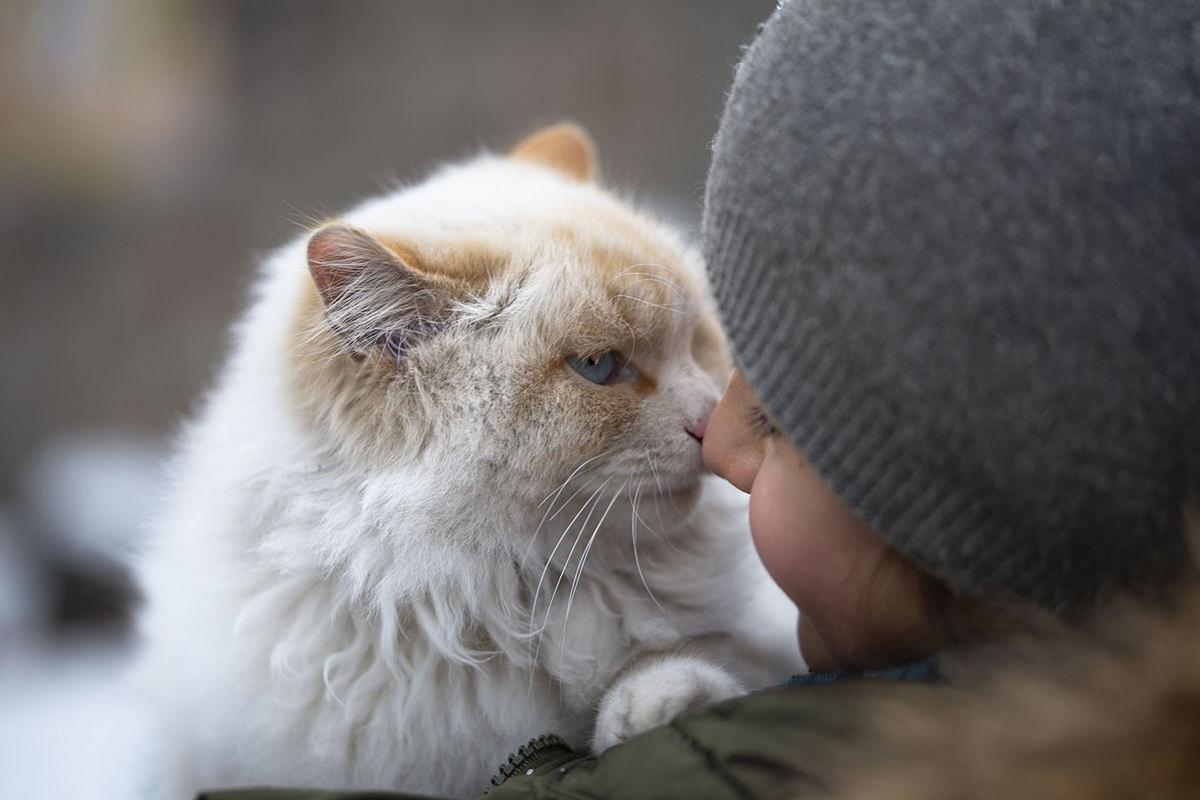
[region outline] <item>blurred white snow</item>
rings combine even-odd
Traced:
[[[30,553],[27,545],[19,539],[9,514],[0,508],[0,653],[4,643],[13,641],[19,637],[27,635],[43,626],[48,615],[48,600],[46,593],[44,571],[38,560]]]
[[[14,508],[0,511],[0,798],[52,798],[64,800],[122,800],[139,797],[140,766],[147,741],[143,732],[144,714],[125,678],[131,651],[127,626],[89,619],[88,608],[74,609],[75,619],[62,619],[63,575],[68,572],[117,585],[127,580],[130,559],[146,529],[146,520],[159,492],[161,449],[151,441],[111,432],[58,437],[37,449],[22,469]]]
[[[33,522],[44,536],[40,544],[56,556],[72,561],[100,561],[99,567],[125,567],[145,531],[146,520],[158,494],[161,451],[153,442],[117,433],[91,433],[59,437],[37,449],[23,473],[23,495]]]
[[[129,652],[122,643],[99,640],[49,646],[32,644],[0,654],[0,798],[51,798],[61,800],[129,800],[143,794],[139,787],[141,758],[148,740],[144,732],[144,714],[123,680]]]

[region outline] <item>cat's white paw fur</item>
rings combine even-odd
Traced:
[[[669,722],[681,713],[740,694],[744,690],[735,678],[720,668],[702,659],[682,656],[671,656],[655,660],[631,670],[617,680],[604,697],[599,710],[592,741],[592,751],[597,754],[639,733]]]

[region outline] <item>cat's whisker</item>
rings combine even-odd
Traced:
[[[564,560],[563,567],[552,591],[550,599],[547,606],[542,626],[543,630],[548,623],[551,607],[561,584],[569,570],[570,562],[595,511],[602,499],[602,492],[613,479],[609,478],[591,495],[585,505],[587,513],[582,522],[578,533]]]
[[[655,262],[638,262],[624,268],[618,275],[619,276],[629,273],[629,271],[643,267],[653,267],[665,270],[669,270],[666,266]]]
[[[670,290],[671,307],[657,306],[678,314],[685,314],[676,305],[682,300],[686,306],[688,294],[679,283],[668,277],[670,270],[663,265],[651,262],[644,262],[628,266],[618,274],[618,278],[628,276],[634,279],[626,284],[631,287],[643,282],[653,283]],[[634,271],[641,267],[651,267],[663,270],[661,274],[643,271]],[[652,305],[649,301],[630,298]]]
[[[666,542],[675,552],[682,552],[671,539],[668,532],[669,528],[664,522],[662,516],[662,503],[664,496],[671,495],[664,490],[658,471],[648,449],[644,449],[646,461],[652,472],[656,486],[655,514],[660,526],[660,530],[651,529],[661,540]],[[671,501],[674,508],[679,511],[678,507],[672,495]]]
[[[587,519],[585,518],[557,581],[546,608],[546,614],[542,624],[535,632],[536,608],[543,581],[553,561],[554,555],[571,530],[579,516],[596,499],[607,484],[607,479],[592,494],[564,529],[549,556],[539,578],[529,613],[529,626],[528,630],[530,678],[527,693],[527,702],[532,695],[533,684],[536,673],[536,665],[539,657],[545,629],[547,625],[552,604],[570,559],[587,524]],[[532,643],[535,637],[537,638],[536,649]]]
[[[560,503],[547,509],[538,525],[530,537],[524,558],[527,559],[529,552],[537,542],[539,533],[546,523],[551,521],[569,505],[571,501],[586,489],[592,488],[589,485],[583,484],[570,495]]]
[[[647,593],[661,612],[665,610],[659,602],[649,586],[640,563],[637,544],[637,522],[639,518],[637,511],[637,505],[643,486],[639,483],[637,490],[630,498],[631,504],[631,536],[634,561],[640,578]]]
[[[573,499],[590,486],[584,484],[577,489],[555,509],[548,509],[541,522],[530,538],[520,562],[522,566],[528,562],[530,554],[538,540],[538,535],[545,523],[553,519],[560,512],[568,506]],[[576,519],[583,509],[581,509],[560,536],[549,556],[541,574],[532,599],[533,601],[529,612],[530,618],[529,637],[531,641],[534,634],[533,627],[533,621],[542,582],[556,552]]]
[[[595,540],[606,518],[628,483],[616,491],[596,525],[583,551],[568,598],[567,605],[562,626],[563,635],[565,635],[574,598],[579,587],[588,556]]]
[[[675,288],[679,287],[678,283],[666,277],[646,272],[634,272],[627,270],[617,275],[620,277],[628,276],[636,279],[652,281]]]
[[[588,506],[599,494],[607,484],[608,480],[596,488],[588,500],[584,502],[566,527],[548,556],[544,567],[541,573],[533,595],[530,611],[530,639],[534,637],[533,622],[542,586],[547,573],[553,562],[554,557],[565,538],[573,527],[576,521]],[[568,553],[568,562],[571,557]]]
[[[653,262],[642,262],[630,265],[622,270],[617,276],[619,278],[628,275],[653,279],[670,286],[683,293],[682,287],[675,281],[669,278],[670,269],[664,265]],[[636,272],[632,271],[643,267],[650,267],[662,270],[664,274],[657,274],[649,272]]]
[[[614,296],[617,298],[625,298],[639,303],[675,314],[680,315],[685,314],[682,310],[659,304],[631,295],[621,293]]]
[[[675,552],[682,553],[676,544],[663,532],[650,525],[640,513],[635,509],[638,522],[658,539],[667,543]],[[658,516],[661,525],[661,512]],[[640,503],[640,491],[637,497]]]
[[[651,469],[656,486],[656,494],[655,511],[660,527],[665,527],[661,515],[661,503],[663,498],[664,492],[658,472],[648,449],[644,449],[645,456],[647,464]]]
[[[630,339],[632,343],[631,347],[631,351],[628,357],[628,361],[632,363],[636,361],[636,350],[638,338],[635,330],[631,324],[622,317],[617,317],[625,326],[629,330]]]
[[[674,293],[675,297],[682,299],[687,297],[686,293],[678,283],[668,279],[646,273],[631,273],[630,275],[635,279],[626,284],[629,286],[635,286],[643,282],[648,282],[663,286],[669,289]]]
[[[587,514],[582,523],[571,548],[567,555],[546,607],[542,624],[537,632],[538,642],[531,663],[536,664],[544,638],[544,634],[557,593],[568,570],[570,561],[578,545],[594,511],[598,504],[601,493],[611,481],[610,477],[596,489],[569,524],[567,530],[573,526],[575,520],[584,509],[590,507]],[[548,570],[552,560],[553,553],[547,561],[546,570]],[[531,609],[531,624],[533,617],[533,609]]]
[[[642,526],[661,539],[662,535],[648,523],[647,523],[638,510],[635,502],[633,510],[633,515]],[[640,501],[641,487],[639,489],[637,496],[638,501]]]
[[[579,487],[568,497],[555,507],[558,497],[573,478],[577,475],[589,464],[599,458],[611,453],[613,449],[609,449],[586,460],[577,466],[563,483],[539,503],[537,509],[553,497],[554,499],[530,537],[524,554],[520,562],[523,566],[528,560],[530,552],[537,542],[538,535],[546,523],[553,520],[577,496],[586,488],[586,484]]]
[[[641,283],[650,283],[665,287],[670,290],[675,296],[683,296],[683,291],[675,282],[661,278],[657,276],[646,273],[630,273],[631,280],[627,281],[626,285],[630,287],[635,286]]]
[[[559,495],[569,482],[585,467],[592,462],[600,458],[613,452],[611,448],[581,462],[562,483],[535,507],[539,508],[544,504],[553,496]]]
[[[544,513],[542,518],[529,538],[529,542],[521,562],[523,565],[528,558],[530,551],[538,540],[538,535],[546,523],[553,520],[557,515],[569,505],[571,501],[584,490],[590,487],[585,483],[578,488],[561,503],[557,503],[557,495],[563,491],[570,480],[578,474],[580,470],[587,462],[583,463],[559,486],[557,490],[549,495],[535,508],[539,507],[553,496],[554,500]]]

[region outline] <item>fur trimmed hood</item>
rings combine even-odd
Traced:
[[[856,757],[846,763],[833,796],[858,800],[921,800],[1039,798],[1070,800],[1109,798],[1200,798],[1200,584],[1189,589],[1171,614],[1126,609],[1105,615],[1091,634],[1010,651],[981,678],[943,687],[922,687],[879,702],[872,712],[870,758]]]

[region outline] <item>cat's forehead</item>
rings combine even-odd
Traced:
[[[697,306],[699,266],[688,250],[670,232],[616,203],[582,203],[560,207],[560,215],[531,228],[521,239],[526,252],[514,254],[515,269],[528,269],[544,302],[543,309],[563,330],[592,331],[595,346],[614,346],[614,336],[624,341],[626,332],[654,347],[690,329]]]
[[[581,291],[605,296],[619,309],[626,320],[657,328],[669,327],[676,316],[690,312],[695,302],[695,265],[686,250],[671,238],[635,219],[624,219],[618,215],[608,219],[591,216],[555,230],[550,236],[561,243],[561,252],[569,265],[558,269],[565,282]]]
[[[498,283],[522,281],[533,273],[551,277],[560,290],[606,295],[632,321],[661,328],[692,303],[703,281],[698,260],[670,231],[598,187],[566,180],[545,169],[498,158],[486,158],[451,168],[373,208],[366,208],[367,226],[398,255],[422,269],[451,277],[483,296]]]

